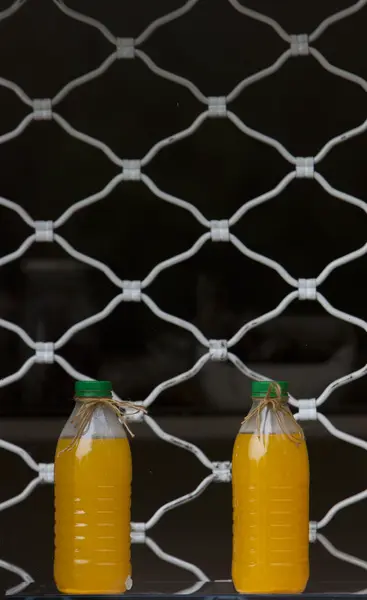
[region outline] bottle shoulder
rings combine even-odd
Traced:
[[[242,422],[239,433],[251,433],[272,434],[280,434],[282,433],[292,435],[300,432],[301,428],[298,422],[295,420],[293,415],[288,406],[281,413],[268,407],[264,407],[259,413],[253,414],[251,410],[249,414]]]
[[[283,433],[275,434],[239,433],[236,438],[233,449],[232,465],[234,480],[238,476],[250,477],[251,474],[262,472],[270,473],[272,478],[277,479],[283,471],[297,479],[298,477],[297,471],[302,472],[302,480],[308,477],[309,465],[307,446],[305,439],[299,432],[292,437],[288,436]]]
[[[81,437],[90,438],[127,438],[125,428],[112,408],[106,405],[98,405],[92,413],[90,421],[84,430]],[[69,418],[65,424],[60,435],[60,439],[65,438],[74,438],[78,433],[79,427],[81,426],[80,415],[80,411],[81,405],[77,402]]]

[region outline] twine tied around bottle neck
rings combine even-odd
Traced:
[[[252,398],[256,403],[242,422],[243,425],[251,419],[256,418],[256,432],[258,437],[261,438],[261,414],[264,409],[267,409],[273,412],[276,418],[281,431],[292,443],[299,444],[304,440],[304,433],[301,427],[292,414],[287,405],[288,397],[283,395],[280,385],[276,382],[270,382],[266,395],[260,398],[256,397]],[[296,432],[290,432],[286,422],[286,418],[294,422],[296,428]]]
[[[98,406],[104,405],[112,409],[121,425],[125,428],[131,437],[135,436],[129,427],[127,421],[126,409],[130,408],[134,411],[133,414],[140,412],[147,413],[146,409],[142,406],[128,401],[124,401],[109,397],[81,397],[77,396],[73,399],[80,404],[74,417],[71,422],[72,422],[76,429],[76,433],[70,445],[62,451],[71,450],[78,442],[89,428],[94,412]]]

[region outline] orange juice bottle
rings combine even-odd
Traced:
[[[131,568],[130,561],[130,507],[132,470],[130,449],[124,428],[120,423],[117,412],[109,403],[112,399],[111,383],[104,381],[82,381],[75,384],[76,406],[58,441],[55,459],[55,545],[54,572],[55,582],[60,592],[68,594],[94,594],[123,593],[130,585]]]
[[[238,592],[251,594],[300,593],[305,589],[309,575],[308,541],[309,519],[309,467],[307,449],[302,430],[287,406],[288,386],[287,382],[252,382],[253,406],[243,423],[234,445],[232,466],[233,494],[233,541],[232,574],[234,586]]]

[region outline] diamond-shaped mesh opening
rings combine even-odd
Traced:
[[[1,363],[0,377],[6,386],[9,377],[14,372],[20,372],[19,376],[22,377],[22,369],[24,362],[30,359],[33,354],[32,350],[26,346],[24,346],[24,343],[14,331],[9,330],[5,330],[1,338],[1,343],[0,345],[2,354],[4,355],[4,359]],[[7,396],[6,392],[2,389],[0,389],[0,396],[3,396],[4,402]],[[8,315],[5,314],[3,318],[5,320]],[[20,329],[19,325],[17,328]]]
[[[338,302],[338,308],[354,315],[362,320],[365,315],[363,306],[367,300],[367,291],[364,285],[364,276],[367,266],[367,256],[364,255],[344,265],[333,272],[323,285],[323,292],[329,299],[331,303]],[[365,339],[363,326],[360,333],[363,340]],[[343,281],[343,292],[340,288]]]
[[[34,515],[39,513],[39,517],[30,519],[28,515],[22,509],[22,505],[16,505],[2,512],[0,516],[0,524],[2,532],[3,542],[7,549],[6,561],[12,565],[21,565],[26,573],[39,572],[40,568],[44,568],[46,572],[52,574],[53,564],[53,552],[42,553],[42,547],[52,547],[53,539],[53,515],[47,509],[48,505],[53,502],[53,490],[51,486],[39,485],[28,498],[30,514]],[[1,585],[11,586],[19,583],[20,573],[10,576],[2,568],[1,575]],[[38,445],[41,450],[44,458],[52,461],[54,456],[50,444]],[[13,532],[19,528],[23,530],[23,542],[20,546]],[[29,471],[21,478],[25,488],[30,478]],[[27,450],[33,453],[35,448],[28,441]],[[29,552],[30,545],[34,551]],[[17,492],[22,491],[18,488]]]
[[[31,233],[28,226],[21,217],[22,209],[18,213],[13,210],[14,202],[5,198],[0,198],[0,215],[1,225],[0,248],[2,264],[2,268],[0,272],[0,280],[3,287],[3,294],[5,295],[10,291],[11,283],[8,288],[4,282],[14,281],[20,274],[15,272],[19,267],[19,262],[18,260],[21,256],[14,255]],[[16,261],[16,270],[14,267],[13,261]]]
[[[336,7],[335,0],[323,0],[323,2],[318,2],[312,3],[312,11],[310,5],[306,3],[296,3],[276,2],[275,3],[270,0],[241,0],[239,4],[253,10],[272,18],[282,26],[287,31],[295,31],[310,32],[314,31],[318,25],[337,11],[351,7],[350,0],[340,0]],[[336,25],[330,29],[330,35],[335,32]],[[346,25],[347,19],[343,19],[342,23]]]
[[[249,137],[245,136],[231,123],[226,120],[205,120],[192,135],[162,150],[147,167],[146,171],[158,185],[172,194],[190,201],[209,219],[222,219],[234,214],[247,202],[275,188],[290,170],[289,166],[275,149]],[[263,176],[266,169],[266,180]]]
[[[3,142],[7,141],[9,142],[13,139],[17,139],[18,132],[20,126],[20,131],[25,125],[24,120],[28,112],[28,110],[21,100],[14,92],[11,88],[1,86],[0,91],[0,100],[2,108],[0,115],[0,138]]]
[[[322,163],[322,173],[332,186],[337,189],[358,197],[363,189],[365,182],[364,160],[360,158],[365,156],[367,152],[367,140],[365,135],[357,135],[338,145],[326,156]],[[349,219],[345,222],[352,228],[358,238],[361,234],[361,230],[363,226],[364,218],[363,212],[359,211],[360,218],[358,224],[354,221],[349,225]],[[362,203],[361,208],[366,211]]]
[[[361,368],[365,364],[359,354],[359,329],[328,314],[319,306],[311,313],[300,310],[294,302],[279,316],[249,331],[235,346],[234,350],[239,357],[256,371],[262,372],[272,379],[278,379],[281,372],[289,383],[296,396],[303,395],[311,398],[319,396],[327,386],[335,380],[336,376],[347,375],[355,368]],[[342,388],[332,393],[338,396],[338,400],[347,399],[350,393],[348,388]],[[301,385],[300,373],[304,374]],[[240,392],[240,381],[238,381],[238,392]]]
[[[188,250],[202,233],[201,227],[189,212],[156,197],[142,182],[120,182],[104,200],[92,204],[87,208],[76,213],[61,231],[72,245],[85,255],[93,256],[109,266],[122,279],[144,279],[152,270],[159,263]],[[111,232],[107,237],[100,234],[105,231]],[[144,252],[138,252],[139,248],[144,248]],[[158,273],[157,280],[162,276]],[[144,219],[140,218],[143,212]]]
[[[4,165],[2,195],[7,200],[16,202],[34,219],[58,219],[72,206],[82,200],[100,194],[103,199],[105,189],[113,177],[120,173],[119,169],[109,161],[101,151],[70,136],[54,122],[31,122],[21,134],[5,144],[0,144],[0,161]],[[69,227],[73,227],[71,218]]]
[[[363,54],[364,23],[367,16],[367,7],[362,7],[360,11],[346,19],[337,22],[318,39],[315,45],[331,64],[351,72],[363,78],[367,78],[367,68],[365,62],[362,58]],[[340,8],[347,8],[348,2],[342,2]]]
[[[196,563],[201,565],[210,579],[228,579],[227,575],[231,568],[231,549],[232,545],[231,526],[231,515],[232,505],[231,490],[229,486],[209,486],[195,502],[195,507],[190,503],[183,505],[174,512],[168,513],[165,517],[165,521],[157,524],[155,536],[172,554],[182,554],[182,540],[187,539],[190,534],[187,530],[187,522],[196,521],[196,534],[198,542],[192,545],[190,549],[190,559]],[[208,548],[213,545],[217,548],[214,558],[209,556]],[[168,534],[172,530],[177,534],[174,536]],[[218,449],[226,451],[222,444]],[[221,543],[217,544],[220,537]],[[221,509],[217,510],[220,505]]]
[[[147,580],[151,582],[150,586],[156,584],[157,580],[157,572],[160,566],[161,559],[152,552],[149,546],[138,544],[133,544],[131,551],[131,558],[134,565],[134,576],[136,580]],[[192,573],[184,571],[178,566],[168,562],[165,566],[167,575],[167,582],[165,582],[165,592],[175,594],[179,591],[178,587],[183,588],[189,588],[195,580],[195,576]],[[174,549],[170,544],[165,544],[164,549],[173,556]],[[164,540],[157,539],[154,543],[158,545],[161,550]],[[179,584],[174,582],[180,582]]]
[[[191,334],[183,329],[158,318],[144,305],[132,303],[128,305],[121,303],[110,314],[93,325],[76,333],[59,352],[74,366],[78,373],[96,371],[98,379],[113,380],[116,393],[138,402],[149,396],[162,381],[173,378],[192,367],[194,363],[194,341]],[[187,397],[188,389],[174,386],[166,392],[156,409],[163,411],[168,407],[176,406],[176,410],[181,410],[194,404],[194,396],[191,401]],[[80,349],[85,346],[85,350],[81,353]],[[86,336],[88,341],[86,346]]]
[[[156,19],[160,18],[170,12],[181,8],[183,4],[181,0],[159,0],[147,3],[143,0],[136,0],[132,3],[115,4],[115,0],[105,0],[103,5],[97,2],[92,5],[89,0],[72,0],[72,8],[79,11],[83,14],[87,14],[102,23],[117,35],[122,36],[137,36],[152,24]]]
[[[302,68],[299,67],[298,59],[290,58],[276,73],[245,89],[233,103],[232,108],[248,126],[280,141],[291,152],[299,156],[314,156],[329,139],[361,124],[365,118],[364,93],[360,87],[333,74],[326,71],[313,56],[301,56]],[[345,110],[346,99],[354,107],[353,111]]]
[[[314,484],[315,489],[322,489],[322,481],[328,480],[327,490],[313,498],[311,493],[311,510],[315,509],[313,504],[317,502],[318,518],[325,516],[333,504],[343,500],[347,496],[352,496],[361,492],[361,488],[358,484],[357,470],[361,467],[365,468],[367,460],[362,449],[353,446],[337,439],[333,439],[328,443],[319,424],[314,434],[316,438],[314,448],[310,449],[309,456],[311,469],[319,459],[320,451],[324,458],[323,463],[326,467],[318,470]],[[352,505],[340,511],[335,514],[335,521],[330,521],[330,534],[336,543],[343,543],[342,538],[347,540],[353,511],[358,509],[363,510],[363,501],[360,505]],[[337,451],[342,451],[350,467],[343,476],[343,481],[338,480],[337,474],[341,466],[332,458]],[[331,422],[337,424],[338,416],[330,416]],[[340,534],[339,525],[345,534]],[[347,418],[346,423],[346,431],[349,427]],[[341,536],[338,540],[335,536]],[[317,471],[314,467],[313,472]]]
[[[188,452],[183,452],[181,448],[173,446],[170,450],[176,467],[168,468],[164,475],[161,470],[161,465],[167,462],[167,447],[163,442],[158,446],[155,440],[149,438],[145,441],[143,449],[136,443],[131,444],[133,459],[136,466],[136,474],[133,479],[133,492],[135,497],[140,489],[146,489],[149,496],[149,507],[144,502],[144,498],[140,498],[132,507],[132,521],[148,521],[161,506],[174,499],[171,494],[167,493],[166,478],[170,479],[178,495],[183,496],[189,491],[196,488],[207,474],[205,468]],[[164,524],[170,514],[177,515],[174,510],[162,516],[160,522]],[[184,480],[180,475],[184,471],[190,474]],[[164,527],[161,531],[161,535],[167,535]],[[159,416],[156,422],[160,423]]]
[[[21,268],[22,274],[19,283],[22,288],[23,302],[17,312],[18,317],[16,321],[24,328],[31,337],[46,340],[56,340],[62,337],[66,330],[102,311],[116,295],[116,288],[101,272],[73,259],[65,253],[63,249],[51,244],[38,244],[32,246],[21,260]],[[80,344],[80,352],[84,342],[88,348],[91,333],[85,328],[81,338],[75,341],[76,345]],[[16,265],[13,265],[13,275],[17,275]],[[30,300],[36,296],[34,303]]]
[[[75,128],[101,140],[122,158],[141,158],[150,150],[153,145],[177,131],[189,127],[198,114],[200,109],[189,91],[163,79],[158,79],[144,63],[136,60],[115,60],[102,76],[74,89],[60,104],[60,111]],[[89,102],[92,96],[94,102]],[[127,86],[121,82],[128,82]]]
[[[70,376],[60,368],[59,364],[33,364],[31,369],[25,373],[23,377],[15,381],[10,385],[0,389],[0,397],[2,401],[1,415],[5,417],[16,418],[18,413],[18,406],[25,418],[42,413],[46,419],[52,420],[47,422],[47,429],[44,436],[49,439],[53,436],[57,438],[60,434],[60,427],[56,420],[53,424],[52,419],[58,415],[63,416],[66,408],[71,413],[75,405],[70,390]],[[8,373],[16,372],[14,362],[19,353],[23,358],[23,363],[31,351],[25,350],[21,347],[15,355],[14,359],[11,354],[11,368]],[[23,432],[23,437],[19,434],[13,443],[22,443],[24,437],[32,438],[29,428],[24,432],[23,426],[19,425],[19,432]],[[53,461],[55,448],[55,443],[52,447],[45,449],[45,456],[41,456],[42,459]],[[95,363],[91,359],[96,358],[92,355],[86,362],[86,366],[93,367]],[[81,348],[74,345],[74,354],[80,354]],[[42,397],[47,397],[48,401],[46,407],[42,405]],[[56,387],[54,381],[57,380],[58,385]],[[28,450],[33,453],[33,447]]]
[[[272,253],[272,258],[282,265],[292,274],[302,273],[303,277],[316,277],[334,260],[363,246],[365,242],[365,235],[363,230],[364,216],[360,208],[333,198],[314,180],[302,181],[295,179],[274,200],[266,202],[249,211],[233,228],[233,232],[247,246],[260,254],[268,256]],[[347,223],[353,232],[353,239],[340,235]],[[292,252],[288,251],[291,246]]]
[[[0,494],[0,504],[10,498],[19,494],[29,482],[29,472],[27,466],[19,457],[14,454],[7,456],[6,449],[0,448],[0,462],[3,472],[7,472],[7,469],[11,469],[12,477],[9,477],[9,484],[6,488],[2,488]],[[1,521],[4,522],[11,517],[5,514],[1,516]]]
[[[53,0],[37,0],[37,2],[27,2],[9,18],[0,22],[0,69],[1,77],[15,82],[32,97],[51,97],[70,81],[84,74],[91,69],[91,65],[96,69],[108,55],[109,46],[106,40],[93,29],[68,17],[58,10]],[[43,22],[48,26],[39,26]],[[77,54],[79,60],[74,60]]]
[[[175,312],[178,316],[196,324],[208,339],[230,339],[240,328],[245,323],[276,307],[284,297],[288,290],[286,285],[276,272],[271,272],[264,266],[253,261],[239,252],[232,244],[214,244],[208,240],[193,257],[161,273],[151,286],[151,295],[163,309],[170,313]],[[181,305],[178,300],[182,293],[179,282],[185,287],[185,304]],[[167,295],[168,289],[173,291]]]
[[[156,63],[171,72],[177,73],[193,82],[207,95],[219,95],[224,90],[229,93],[241,80],[269,66],[274,60],[274,56],[280,55],[286,48],[286,44],[264,24],[249,19],[242,22],[237,13],[227,2],[213,2],[209,0],[200,0],[191,11],[168,26],[163,28],[148,40],[143,48]]]

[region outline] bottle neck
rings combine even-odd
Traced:
[[[275,433],[281,433],[280,423],[286,422],[295,423],[286,398],[284,400],[277,398],[269,398],[264,397],[252,397],[252,405],[247,417],[244,420],[240,431],[243,433],[249,433],[258,432],[266,434]],[[278,418],[281,413],[281,419]],[[293,427],[291,424],[291,428],[293,431]]]
[[[259,397],[252,397],[252,408],[257,407],[264,403],[264,408],[267,406],[276,409],[276,407],[289,409],[288,398],[287,396],[283,396],[282,398],[274,397],[267,398],[268,397],[264,396]]]
[[[67,434],[72,429],[73,433],[77,432],[80,421],[86,408],[90,407],[90,413],[88,416],[88,422],[82,437],[103,438],[126,438],[125,428],[123,426],[116,413],[107,401],[98,403],[99,397],[82,397],[74,396],[75,405],[71,416],[67,424]],[[109,399],[106,396],[101,398]]]

